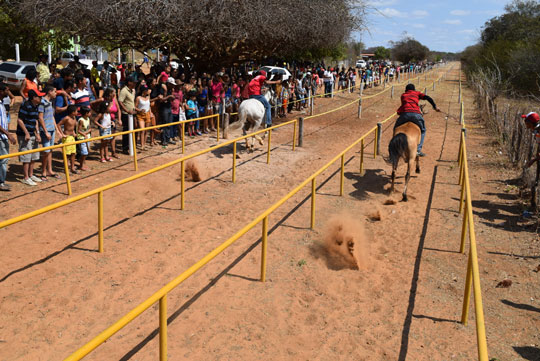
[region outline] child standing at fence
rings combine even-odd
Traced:
[[[94,119],[94,124],[99,128],[99,132],[100,136],[105,136],[111,134],[111,129],[113,122],[111,118],[111,109],[112,103],[105,101],[100,104],[97,116]],[[113,159],[109,157],[108,148],[108,143],[114,138],[108,137],[101,140],[100,148],[100,152],[101,162],[104,163],[108,161],[112,163]]]
[[[90,117],[89,119],[90,112],[90,108],[82,107],[80,110],[81,116],[78,121],[77,132],[77,140],[82,140],[91,138]],[[80,143],[79,169],[83,171],[89,170],[85,165],[85,160],[89,153],[89,141],[84,143]]]
[[[189,99],[187,102],[186,112],[186,116],[187,120],[196,118],[197,109],[196,98],[196,93],[194,92],[190,92],[189,95]],[[193,120],[192,122],[188,122],[188,133],[190,137],[196,136],[195,135],[195,123]]]
[[[283,80],[281,92],[279,96],[281,100],[282,106],[279,110],[279,116],[281,117],[285,117],[286,115],[287,108],[289,97],[289,95],[288,80],[285,80],[284,82]]]
[[[68,115],[62,119],[58,125],[61,129],[63,126],[63,131],[62,144],[65,144],[75,142],[76,133],[75,129],[77,124],[76,118],[78,111],[78,105],[69,105],[67,111],[68,111]],[[76,145],[69,145],[65,147],[65,154],[69,157],[70,169],[73,174],[79,174],[75,167]]]

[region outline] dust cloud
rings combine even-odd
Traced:
[[[368,260],[368,243],[366,239],[364,228],[362,221],[358,220],[347,214],[341,214],[331,218],[325,228],[323,240],[323,246],[328,253],[329,259],[334,263],[341,263],[342,266],[354,269],[366,269]]]

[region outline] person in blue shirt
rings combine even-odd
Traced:
[[[190,92],[189,95],[189,99],[187,102],[186,114],[186,118],[187,120],[196,118],[197,108],[196,97],[196,93],[194,92]],[[188,125],[188,132],[189,136],[194,136],[196,135],[195,130],[195,122],[194,121],[187,123]]]

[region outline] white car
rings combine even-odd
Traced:
[[[257,72],[264,70],[267,74],[267,79],[271,81],[277,76],[282,75],[282,79],[280,80],[287,80],[292,76],[290,72],[286,69],[281,67],[268,66],[264,66],[257,70]]]
[[[32,68],[36,69],[36,62],[30,62],[25,61],[17,62],[11,61],[7,61],[0,64],[0,81],[4,81],[8,88],[13,91],[19,91],[25,78],[27,72]]]
[[[356,67],[358,68],[362,68],[362,69],[367,67],[367,64],[365,60],[358,60],[356,63]]]

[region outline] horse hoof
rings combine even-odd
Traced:
[[[259,143],[261,146],[265,144],[264,143],[262,139],[257,140],[259,141]]]
[[[415,173],[419,174],[420,172],[420,168],[417,168],[415,171]]]
[[[407,195],[403,195],[402,201],[405,202],[409,201],[408,200],[408,199]]]

